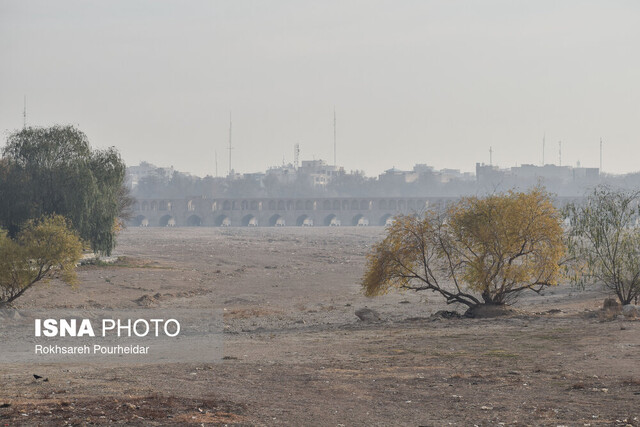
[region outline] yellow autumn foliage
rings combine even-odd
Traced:
[[[561,214],[553,205],[549,195],[543,189],[535,188],[527,192],[511,192],[483,197],[465,197],[441,213],[434,210],[427,211],[420,217],[413,215],[398,216],[388,228],[386,238],[374,247],[368,258],[367,267],[362,283],[365,293],[371,296],[385,293],[393,288],[417,290],[428,290],[439,293],[450,303],[458,302],[472,307],[483,302],[489,304],[503,304],[509,302],[525,289],[539,291],[545,287],[556,285],[560,274],[559,263],[565,253]]]
[[[11,302],[22,295],[29,288],[39,281],[46,281],[56,276],[66,283],[73,284],[76,280],[75,266],[82,254],[82,245],[77,234],[71,227],[68,221],[63,216],[55,215],[37,220],[28,221],[15,239],[10,238],[4,230],[0,228],[0,305]]]

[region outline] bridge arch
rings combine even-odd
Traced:
[[[194,214],[188,217],[186,223],[187,226],[194,227],[201,226],[202,224],[202,218],[199,216]]]
[[[331,215],[327,215],[324,220],[324,225],[327,226],[339,226],[341,225],[340,221],[335,214],[329,214]]]
[[[228,200],[224,200],[222,204],[222,210],[227,211],[231,210],[231,202]]]
[[[394,218],[392,214],[387,213],[381,217],[378,225],[383,226],[387,226],[392,224],[394,220]]]
[[[148,227],[149,223],[148,219],[143,215],[137,215],[132,221],[132,225],[138,227]]]
[[[158,225],[162,227],[171,227],[175,226],[175,220],[172,216],[167,214],[167,215],[162,216],[159,221]]]
[[[285,226],[285,219],[281,216],[278,214],[273,214],[269,220],[269,225],[272,226],[278,227]]]
[[[296,223],[297,226],[313,226],[314,222],[312,218],[305,214],[298,216]]]
[[[368,218],[361,214],[358,214],[353,217],[352,221],[352,225],[355,226],[368,226],[369,222]]]
[[[221,214],[215,218],[214,225],[220,227],[227,227],[231,226],[231,221],[230,219],[227,215]]]
[[[258,225],[258,221],[256,217],[251,214],[247,214],[249,215],[245,215],[242,219],[242,226],[247,227],[254,227]]]

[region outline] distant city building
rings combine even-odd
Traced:
[[[454,181],[475,181],[475,174],[468,172],[462,172],[458,169],[448,169],[448,168],[437,170],[433,167],[425,164],[416,164],[412,171],[420,176],[431,176],[435,182],[443,183],[448,183]],[[413,179],[413,177],[409,175],[408,179]]]
[[[297,174],[295,167],[291,164],[284,165],[275,167],[271,167],[267,170],[266,175],[276,176],[279,182],[284,183],[291,183],[296,180]]]
[[[573,169],[574,180],[578,181],[579,180],[583,180],[589,182],[597,182],[600,178],[600,168],[588,168],[578,167]]]
[[[475,177],[474,173],[467,172],[463,173],[458,169],[450,169],[446,168],[440,170],[436,172],[437,177],[438,175],[440,183],[446,183],[454,181],[474,181]]]
[[[514,177],[527,180],[542,178],[562,182],[570,182],[573,178],[573,171],[571,166],[558,166],[553,164],[549,164],[542,166],[528,164],[524,164],[518,167],[514,167],[510,168],[511,173]]]
[[[476,163],[476,181],[480,184],[490,184],[494,185],[501,184],[506,187],[515,186],[527,186],[534,185],[539,182],[544,185],[549,186],[553,189],[564,187],[576,189],[589,185],[597,184],[600,179],[600,172],[599,168],[591,168],[564,166],[549,164],[542,166],[527,164],[506,169],[501,169],[495,166]]]
[[[232,168],[231,170],[227,176],[227,179],[230,180],[238,180],[248,175],[253,175],[251,174],[246,174],[235,172],[234,168],[233,170]]]
[[[344,168],[332,165],[328,165],[324,160],[303,160],[300,167],[298,169],[298,173],[308,175],[312,180],[314,188],[325,189],[330,182],[336,177],[344,173]]]
[[[152,175],[161,176],[167,180],[170,180],[175,172],[173,166],[169,167],[158,167],[150,163],[143,161],[137,166],[131,166],[127,167],[125,181],[127,186],[132,190],[136,188],[141,179]]]
[[[574,167],[549,164],[542,166],[527,164],[509,168],[476,163],[475,173],[446,168],[439,170],[426,164],[417,164],[410,170],[402,170],[394,167],[375,177],[367,178],[363,172],[345,172],[343,167],[329,165],[323,160],[303,160],[298,167],[291,163],[269,168],[266,172],[238,173],[233,170],[226,177],[214,178],[209,176],[202,178],[175,171],[173,167],[158,167],[147,162],[127,168],[126,183],[137,197],[173,197],[201,195],[207,197],[226,195],[233,197],[291,196],[296,197],[303,195],[368,196],[406,195],[415,196],[435,195],[440,196],[454,196],[527,188],[541,183],[550,192],[563,196],[579,196],[596,184],[613,182],[622,178],[601,175],[599,168]],[[626,186],[640,185],[640,174],[628,174],[622,183]]]
[[[412,183],[416,181],[420,175],[419,172],[413,171],[404,171],[394,167],[387,170],[382,174],[378,178],[380,182],[392,185],[400,185],[408,183]]]

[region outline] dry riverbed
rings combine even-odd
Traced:
[[[434,294],[394,293],[373,299],[362,296],[358,283],[363,272],[366,252],[383,234],[383,228],[321,228],[225,229],[203,228],[131,228],[120,235],[116,264],[82,266],[79,271],[80,284],[74,288],[56,283],[34,287],[15,305],[19,308],[217,308],[224,312],[224,360],[209,363],[124,366],[102,364],[0,365],[0,425],[130,424],[151,425],[428,425],[640,425],[640,322],[603,315],[600,310],[604,296],[595,291],[577,292],[566,286],[521,299],[513,316],[493,319],[432,319],[431,314],[446,308]],[[379,313],[380,320],[364,323],[353,314],[365,306]],[[34,372],[49,380],[34,380]]]

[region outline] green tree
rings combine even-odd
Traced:
[[[589,195],[584,203],[580,205],[571,204],[567,208],[566,213],[569,220],[568,244],[571,263],[568,264],[573,282],[581,286],[600,284],[607,290],[614,293],[622,304],[629,304],[640,297],[640,226],[638,228],[640,195],[639,191],[616,190],[606,186],[599,186]]]
[[[10,236],[15,237],[24,221],[45,215],[60,214],[70,220],[82,239],[90,243],[92,249],[97,253],[110,254],[115,245],[115,235],[120,225],[119,219],[128,215],[132,201],[124,184],[125,166],[118,153],[114,148],[103,150],[92,150],[85,134],[72,126],[56,126],[47,128],[28,127],[9,135],[0,164],[0,225],[8,230]]]
[[[397,217],[387,230],[387,236],[369,254],[367,268],[362,283],[365,293],[370,296],[382,294],[394,288],[418,291],[426,290],[441,294],[449,304],[460,303],[472,309],[480,305],[503,305],[514,301],[521,292],[528,290],[539,292],[547,286],[556,285],[560,272],[559,263],[565,251],[562,235],[561,216],[551,203],[550,196],[538,187],[526,193],[512,192],[480,198],[474,197],[463,198],[442,213],[430,210],[420,217],[410,215]]]
[[[75,266],[81,257],[82,245],[76,233],[62,216],[57,215],[27,222],[24,227],[17,235],[15,239],[11,239],[5,230],[0,229],[0,306],[12,302],[39,281],[46,281],[53,277],[57,277],[67,283],[72,284],[76,281]]]

